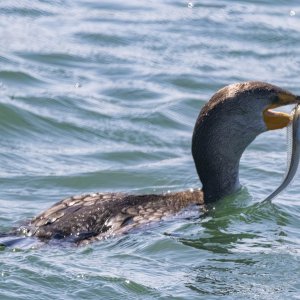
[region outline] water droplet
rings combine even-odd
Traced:
[[[194,4],[191,2],[188,3],[188,8],[193,8]]]
[[[290,16],[295,16],[296,12],[293,10],[290,11]]]
[[[81,86],[81,84],[77,82],[75,85],[75,88],[80,88]]]

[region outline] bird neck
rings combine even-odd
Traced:
[[[213,202],[217,200],[221,199],[235,192],[240,188],[239,175],[239,158],[235,161],[231,161],[222,159],[223,158],[217,159],[213,156],[210,161],[210,157],[206,162],[206,166],[202,166],[200,163],[200,168],[197,164],[196,168],[203,170],[198,172],[201,181],[203,185],[202,189],[203,193],[204,202],[206,203]]]
[[[201,113],[195,125],[192,142],[192,152],[197,172],[202,183],[203,196],[206,203],[215,201],[233,193],[240,188],[239,177],[239,165],[241,156],[248,145],[255,139],[257,132],[253,131],[249,127],[240,125],[237,120],[231,123],[231,119],[221,120],[222,116],[215,118],[209,118]]]

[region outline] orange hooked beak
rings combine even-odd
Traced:
[[[278,102],[274,104],[269,105],[263,112],[263,118],[268,130],[272,130],[284,128],[284,127],[288,126],[292,119],[292,115],[282,112],[273,111],[272,109],[282,106],[286,105],[295,104],[299,104],[300,102],[300,96],[296,96],[291,94],[283,93],[279,93],[278,96]]]

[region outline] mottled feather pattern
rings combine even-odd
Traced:
[[[27,225],[21,227],[19,231],[26,235],[38,237],[42,239],[59,238],[71,238],[78,242],[98,239],[125,232],[138,226],[160,220],[175,214],[190,204],[203,204],[203,194],[199,189],[194,191],[188,191],[158,195],[130,195],[122,193],[94,193],[75,196],[65,199],[55,204],[47,210],[31,220]]]

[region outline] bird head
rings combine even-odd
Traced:
[[[246,147],[260,134],[266,131],[279,129],[285,127],[291,122],[292,118],[288,113],[275,111],[276,108],[287,105],[300,103],[300,97],[276,86],[262,82],[245,82],[230,85],[223,88],[215,93],[206,105],[202,108],[195,125],[192,142],[192,152],[199,177],[203,184],[204,200],[207,202],[215,201],[233,192],[239,188],[239,180],[238,171],[240,158]]]

